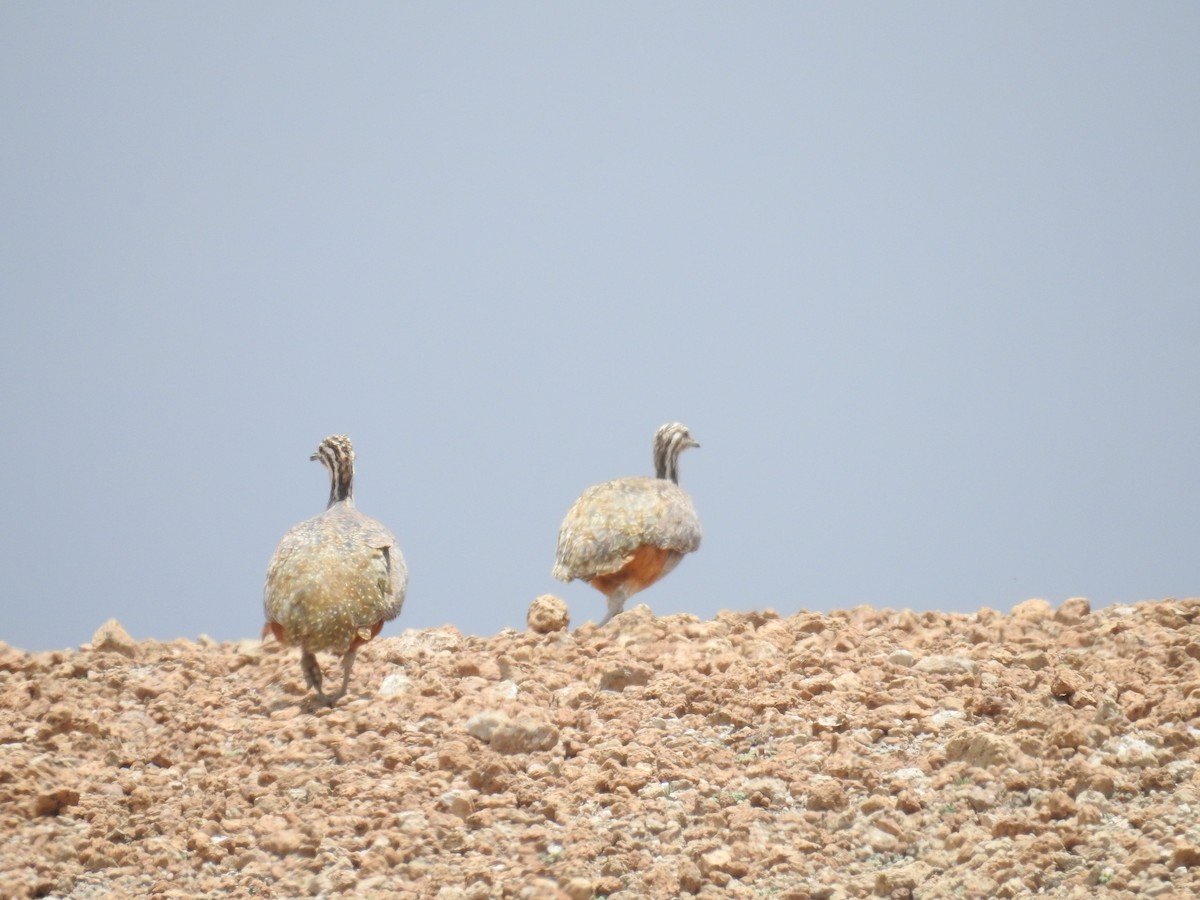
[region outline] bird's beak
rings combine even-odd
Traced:
[[[314,453],[314,454],[310,456],[310,461],[318,461],[318,455]]]

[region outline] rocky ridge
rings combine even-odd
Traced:
[[[710,622],[688,616],[656,617],[639,605],[603,629],[560,630],[564,618],[543,597],[533,630],[470,638],[449,627],[378,639],[360,651],[349,695],[332,710],[310,706],[294,651],[269,642],[134,641],[113,621],[78,651],[28,653],[0,644],[0,897],[381,896],[409,898],[777,897],[1193,897],[1200,893],[1200,598],[1091,610],[1086,600],[1026,601],[1006,615],[989,609],[965,615],[856,608],[830,614],[723,613]]]

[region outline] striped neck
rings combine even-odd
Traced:
[[[671,423],[661,427],[657,432],[654,439],[653,450],[656,478],[667,479],[678,484],[678,462],[680,454],[687,448],[701,446],[691,436],[686,426],[679,423]]]
[[[330,474],[330,493],[327,508],[339,502],[353,501],[354,452],[350,439],[343,435],[332,435],[324,440],[311,458],[322,463]]]

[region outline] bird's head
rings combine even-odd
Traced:
[[[655,434],[653,449],[656,477],[661,478],[668,478],[674,482],[678,483],[678,458],[684,449],[701,446],[691,435],[687,427],[680,423],[669,423],[660,427]]]

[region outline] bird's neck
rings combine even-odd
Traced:
[[[331,486],[327,509],[339,503],[345,503],[353,506],[353,492],[352,473],[340,473],[331,479]]]
[[[656,477],[660,479],[668,479],[674,483],[678,484],[678,453],[672,453],[669,448],[663,448],[660,452],[656,452],[655,461]]]

